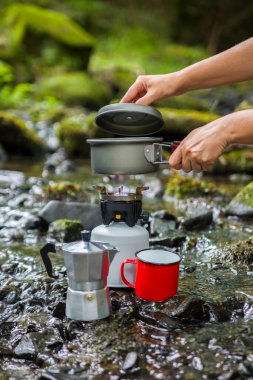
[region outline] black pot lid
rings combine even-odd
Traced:
[[[113,104],[102,107],[99,111],[95,121],[98,126],[112,133],[124,136],[143,136],[153,134],[157,132],[162,128],[164,123],[161,113],[157,110],[152,107],[148,106],[139,105],[134,103],[119,103],[117,104]]]

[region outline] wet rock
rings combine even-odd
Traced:
[[[183,327],[183,326],[179,320],[174,319],[162,312],[156,311],[157,312],[141,311],[139,314],[139,319],[144,322],[151,326],[156,328],[161,329],[168,331],[171,331],[179,329]]]
[[[26,201],[30,199],[32,197],[27,193],[23,193],[19,195],[13,199],[11,199],[8,203],[9,206],[12,207],[20,207],[24,206]]]
[[[127,371],[133,368],[136,364],[138,360],[138,356],[137,352],[129,352],[126,357],[123,363],[122,368],[123,371]]]
[[[177,247],[181,246],[185,241],[187,237],[187,236],[181,233],[175,232],[171,232],[171,233],[161,237],[157,237],[151,238],[149,239],[150,245],[163,245],[170,248]]]
[[[184,220],[181,224],[181,227],[186,230],[199,230],[204,229],[208,226],[212,224],[213,220],[213,212],[211,211],[207,211],[202,211],[202,212],[195,215],[191,216],[185,219]]]
[[[25,181],[25,174],[19,171],[1,170],[0,171],[0,182],[1,186],[11,186],[9,187],[17,186],[21,186],[23,185]]]
[[[1,144],[0,145],[0,163],[2,163],[6,162],[7,158],[7,154],[5,150]]]
[[[93,205],[86,203],[72,202],[50,201],[41,211],[39,214],[41,218],[50,223],[58,219],[64,219],[64,218],[73,220],[79,220],[85,228],[83,229],[92,229],[98,225],[102,223],[102,219],[99,205]]]
[[[67,303],[59,301],[61,302],[58,302],[54,308],[52,313],[53,317],[57,318],[62,319],[65,317],[66,304]]]
[[[182,199],[188,197],[206,196],[210,195],[214,196],[220,194],[216,186],[212,183],[208,183],[200,179],[188,176],[182,176],[177,174],[169,179],[166,185],[165,191],[165,195]]]
[[[172,214],[165,210],[161,210],[151,214],[151,218],[150,229],[151,235],[162,233],[163,233],[170,230],[175,230],[175,229],[177,225],[177,218]]]
[[[37,352],[37,348],[32,338],[32,333],[28,333],[30,334],[23,335],[18,343],[14,349],[13,352],[16,358],[23,359],[33,360],[36,358]]]
[[[220,259],[232,263],[244,264],[249,265],[253,263],[253,238],[249,238],[249,239],[235,243],[225,246],[221,253],[222,254],[219,254]]]
[[[56,167],[55,172],[56,175],[60,175],[68,173],[72,173],[76,171],[77,170],[76,166],[73,161],[67,160],[65,160],[62,162]]]
[[[51,237],[61,242],[70,242],[78,240],[80,240],[81,232],[84,229],[82,224],[77,220],[61,219],[60,219],[53,222],[49,225],[48,233],[49,237]]]
[[[40,155],[45,152],[45,144],[39,137],[33,129],[27,127],[24,121],[8,112],[0,111],[0,143],[8,153],[25,155],[28,156],[36,156]],[[15,136],[15,138],[12,137]]]
[[[206,321],[209,320],[209,309],[207,306],[206,302],[202,298],[194,296],[186,296],[186,298],[182,299],[175,309],[171,311],[171,316],[178,318],[183,321],[186,322]],[[170,312],[169,309],[168,312]]]
[[[253,181],[252,181],[239,192],[232,200],[226,208],[226,211],[225,209],[227,215],[232,215],[240,217],[248,218],[252,218],[253,216]]]

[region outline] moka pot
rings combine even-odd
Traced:
[[[54,252],[61,250],[64,254],[64,259],[68,280],[68,284],[66,306],[66,316],[74,320],[87,321],[97,320],[108,317],[111,313],[111,304],[109,290],[107,284],[107,279],[110,264],[118,250],[112,245],[96,241],[90,241],[90,231],[83,231],[82,236],[83,240],[66,244],[56,244],[48,243],[42,248],[40,252],[47,272],[50,277],[58,277],[59,275],[53,273],[52,264],[48,254]]]

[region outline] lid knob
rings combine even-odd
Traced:
[[[85,242],[89,242],[91,237],[91,230],[84,230],[82,231],[81,232],[82,240]]]

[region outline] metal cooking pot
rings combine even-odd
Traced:
[[[163,142],[163,139],[159,137],[151,138],[153,137],[142,137],[136,138],[130,137],[128,138],[113,138],[91,139],[87,140],[91,147],[91,165],[93,173],[102,174],[123,174],[127,175],[136,174],[142,174],[155,172],[159,169],[159,164],[167,164],[167,161],[162,159],[162,150],[163,146],[168,148],[172,153],[181,142]]]

